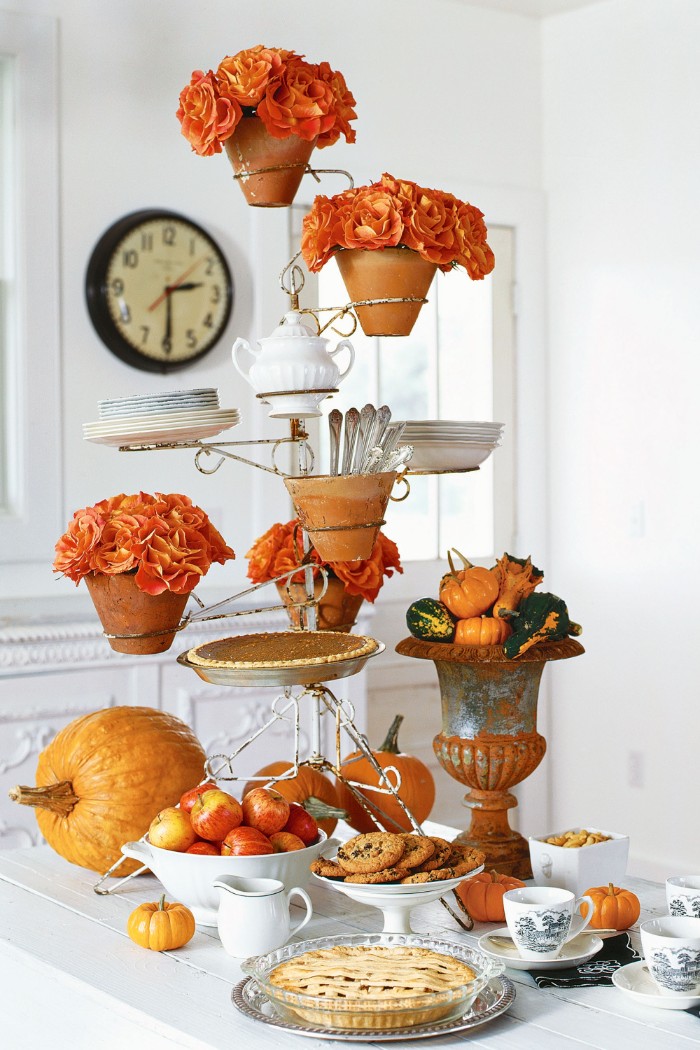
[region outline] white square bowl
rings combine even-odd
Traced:
[[[607,884],[611,882],[619,886],[626,873],[629,848],[629,836],[589,826],[588,830],[611,836],[608,840],[588,846],[567,848],[546,843],[546,838],[560,835],[565,832],[554,832],[541,837],[530,837],[528,841],[534,882],[539,886],[549,886],[567,889],[578,896],[590,888]],[[566,830],[581,831],[581,827]]]

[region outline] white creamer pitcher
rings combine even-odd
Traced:
[[[271,406],[269,416],[276,418],[320,416],[319,404],[328,394],[336,391],[340,382],[347,376],[354,362],[354,349],[349,339],[340,340],[333,351],[326,349],[330,339],[317,335],[305,322],[300,311],[289,311],[269,337],[263,338],[254,346],[241,337],[237,338],[232,349],[233,364],[263,401]],[[334,360],[335,355],[344,349],[348,351],[349,359],[343,372]]]
[[[289,939],[292,932],[297,933],[307,924],[312,915],[312,903],[307,893],[298,886],[287,890],[282,882],[274,879],[252,878],[224,874],[214,881],[213,886],[218,889],[220,898],[217,919],[219,935],[225,950],[232,956],[241,958],[265,953],[283,946]],[[295,896],[301,898],[306,906],[306,914],[297,925],[292,926],[290,916],[290,901]]]

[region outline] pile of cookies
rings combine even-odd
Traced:
[[[311,872],[326,878],[359,884],[417,884],[437,882],[465,876],[484,863],[485,858],[482,852],[457,842],[450,842],[437,836],[427,836],[414,833],[393,833],[376,831],[357,835],[339,847],[336,859],[317,858],[310,864]]]

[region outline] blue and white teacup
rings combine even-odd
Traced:
[[[642,947],[648,968],[661,993],[665,995],[691,996],[700,995],[700,918],[667,916],[648,920],[640,925]]]
[[[687,876],[677,876],[669,877],[666,881],[666,894],[668,910],[671,916],[692,917],[700,919],[700,875],[691,875]]]
[[[506,921],[511,935],[522,959],[537,961],[552,959],[557,957],[566,943],[578,935],[588,924],[594,913],[594,901],[588,896],[575,897],[574,893],[566,889],[549,887],[524,887],[507,891],[503,898]],[[583,902],[587,902],[586,917],[580,915],[580,908]]]

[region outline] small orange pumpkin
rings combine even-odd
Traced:
[[[439,599],[456,618],[463,619],[479,616],[488,611],[493,605],[498,595],[499,584],[496,575],[489,569],[473,565],[456,550],[465,567],[459,571],[455,569],[451,551],[447,552],[450,570],[442,579],[439,588]]]
[[[632,891],[615,886],[611,882],[606,886],[594,887],[586,890],[586,894],[594,900],[594,912],[590,922],[590,927],[596,929],[613,929],[622,931],[627,929],[636,922],[640,915],[641,908],[639,899]],[[588,905],[584,902],[580,908],[581,914],[585,917],[588,911]]]
[[[149,902],[139,905],[130,915],[127,921],[127,934],[139,946],[156,951],[171,950],[182,946],[190,941],[196,930],[195,922],[192,912],[182,903],[167,903],[163,894],[158,902]]]
[[[265,766],[257,772],[256,777],[268,777],[274,781],[274,787],[287,801],[299,803],[317,822],[319,827],[330,836],[335,828],[338,819],[345,819],[347,812],[339,806],[338,795],[333,782],[311,766],[299,763],[297,775],[287,779],[273,780],[286,774],[292,767],[288,761],[278,760]],[[255,788],[261,786],[261,781],[250,781],[244,788],[243,795]]]
[[[477,616],[457,621],[453,644],[485,646],[500,645],[511,635],[512,629],[509,623],[504,619],[488,616]]]
[[[506,891],[524,886],[525,883],[510,875],[501,874],[493,870],[489,872],[483,872],[464,881],[455,889],[458,895],[474,920],[481,922],[501,922],[505,921],[503,898]]]

